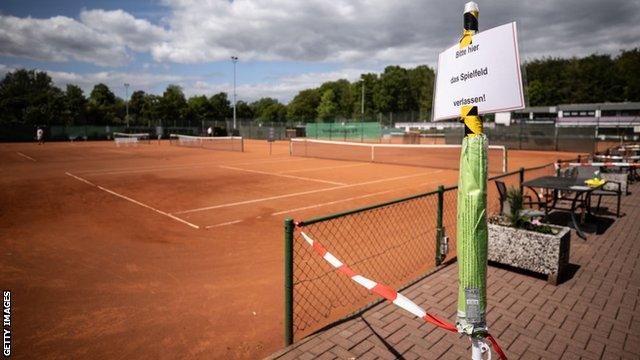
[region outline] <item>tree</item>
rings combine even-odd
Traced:
[[[288,105],[287,118],[294,121],[313,122],[317,117],[317,108],[320,103],[320,93],[318,89],[307,89],[299,92]]]
[[[545,104],[544,98],[545,96],[545,90],[543,85],[541,81],[536,79],[537,80],[530,81],[527,86],[527,93],[529,101],[530,106],[536,106]]]
[[[353,108],[354,100],[351,85],[346,79],[339,79],[341,80],[326,82],[322,84],[319,89],[319,94],[324,95],[327,90],[331,89],[334,95],[333,102],[335,105],[335,113],[334,117],[349,118],[353,115]]]
[[[286,106],[278,102],[277,102],[270,105],[263,109],[262,113],[259,119],[260,122],[284,122],[286,119],[287,110]]]
[[[236,115],[238,119],[244,119],[248,120],[252,119],[256,116],[255,115],[252,109],[249,104],[248,104],[244,101],[237,101],[236,106]]]
[[[108,86],[102,83],[98,83],[100,84],[95,85],[90,95],[89,101],[94,104],[100,106],[111,106],[115,105],[116,99],[114,93],[110,90]]]
[[[335,96],[332,89],[327,89],[323,94],[319,105],[317,110],[318,114],[318,117],[321,121],[326,122],[329,120],[334,120],[337,113],[337,107],[334,101]]]
[[[177,126],[178,124],[183,125],[183,121],[187,106],[187,103],[181,87],[177,85],[168,85],[160,100],[160,107],[162,111],[161,115],[166,124]]]
[[[208,120],[212,118],[212,106],[206,96],[202,95],[200,96],[194,96],[190,98],[187,102],[187,106],[186,117],[191,120],[195,121],[197,123]]]
[[[409,111],[418,110],[422,116],[423,120],[427,115],[431,113],[433,96],[433,90],[435,75],[434,70],[425,65],[421,65],[408,70],[409,83],[410,89]]]
[[[140,111],[140,115],[142,119],[143,123],[152,124],[162,125],[162,119],[163,119],[161,103],[161,97],[151,94],[145,94],[143,102],[142,107]]]
[[[355,118],[361,118],[362,108],[362,87],[364,84],[364,113],[365,119],[372,119],[376,112],[376,106],[374,103],[374,94],[377,87],[376,85],[378,81],[378,75],[374,73],[361,74],[361,80],[353,84],[353,88],[352,93],[354,94],[353,113]]]
[[[287,111],[287,107],[283,104],[279,103],[277,99],[271,98],[265,97],[267,98],[262,98],[254,102],[249,105],[252,110],[254,114],[254,118],[256,118],[261,122],[280,122],[286,120]]]
[[[640,48],[636,48],[628,51],[623,51],[619,57],[615,61],[618,78],[622,87],[621,92],[623,95],[621,100],[628,101],[640,101]]]
[[[250,106],[252,109],[256,118],[260,119],[264,118],[263,114],[269,106],[279,103],[277,99],[266,97],[265,97],[251,103]]]
[[[130,98],[128,106],[129,108],[129,112],[130,122],[140,125],[144,125],[145,123],[143,120],[142,113],[144,105],[146,95],[144,91],[138,90],[133,92]]]
[[[5,123],[36,124],[55,124],[61,121],[64,107],[63,94],[61,90],[54,86],[52,80],[46,72],[31,70],[20,69],[13,72],[8,72],[0,83],[0,122]]]
[[[410,88],[410,82],[407,70],[399,66],[388,66],[380,77],[375,90],[374,99],[378,112],[385,113],[406,111],[417,108],[416,104],[412,102]]]
[[[214,95],[209,99],[212,109],[212,113],[213,119],[218,120],[224,120],[228,118],[232,117],[233,111],[229,100],[226,92],[221,92]]]
[[[65,123],[68,125],[77,125],[86,123],[86,111],[87,101],[81,88],[75,85],[68,84],[64,95],[64,103]]]
[[[95,85],[90,94],[87,108],[88,118],[89,122],[99,124],[110,124],[119,122],[116,113],[116,98],[113,92],[103,83]]]

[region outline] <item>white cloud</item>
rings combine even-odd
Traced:
[[[46,19],[22,18],[12,16],[0,15],[0,55],[10,56],[49,61],[67,61],[74,60],[104,66],[113,66],[124,65],[131,59],[131,55],[127,52],[127,47],[137,51],[147,51],[154,44],[162,40],[166,35],[163,29],[144,20],[137,19],[122,10],[111,11],[97,10],[80,12],[80,21],[64,16],[57,16]]]
[[[132,49],[138,51],[147,51],[153,46],[167,37],[167,33],[163,28],[153,25],[149,21],[142,19],[138,19],[126,12],[122,10],[107,11],[103,10],[85,10],[80,13],[80,18],[81,22],[92,29],[101,33],[106,33],[113,37],[116,42],[123,46],[127,46]]]
[[[341,63],[351,67],[377,67],[388,64],[434,63],[438,51],[455,42],[460,33],[462,3],[431,0],[213,0],[163,0],[168,12],[162,19],[163,27],[120,10],[82,10],[78,20],[62,16],[38,19],[0,15],[0,54],[41,60],[62,61],[75,60],[102,65],[118,66],[127,63],[133,55],[127,49],[150,53],[155,60],[162,63],[203,63],[225,60],[235,54],[243,61],[306,61]],[[566,56],[579,56],[591,53],[615,53],[620,49],[638,46],[640,2],[621,0],[544,0],[529,2],[510,2],[487,0],[481,4],[480,23],[483,29],[514,20],[519,23],[521,48],[524,57],[549,55]]]
[[[186,76],[162,74],[156,74],[148,72],[132,72],[108,71],[89,73],[82,73],[55,71],[46,71],[52,78],[55,85],[64,90],[67,84],[72,84],[80,86],[87,96],[97,83],[105,83],[117,96],[124,97],[124,82],[132,84],[129,94],[137,90],[142,90],[148,93],[154,93],[161,94],[168,84],[176,84],[182,87],[186,96],[203,95],[209,96],[221,92],[226,92],[231,100],[233,89],[233,83],[212,83],[204,76]],[[344,79],[351,81],[357,81],[362,73],[375,72],[370,69],[359,69],[351,68],[338,71],[305,73],[301,75],[276,77],[269,81],[250,84],[241,84],[236,87],[237,99],[249,102],[265,97],[275,98],[284,103],[288,102],[301,90],[320,86],[323,82]],[[0,63],[0,76],[17,69]]]
[[[132,84],[129,90],[129,94],[136,90],[140,90],[153,93],[155,88],[163,88],[169,84],[177,84],[188,83],[193,78],[183,76],[135,72],[131,73],[115,71],[109,71],[81,74],[72,72],[46,71],[52,78],[55,84],[63,89],[68,84],[72,84],[80,86],[84,91],[87,96],[96,84],[101,83],[106,84],[118,97],[124,97],[124,82]]]
[[[152,47],[152,56],[160,62],[197,63],[224,60],[235,54],[243,60],[327,61],[362,66],[405,63],[433,63],[439,51],[455,42],[460,33],[462,3],[431,0],[304,0],[238,0],[232,1],[164,0],[172,11],[166,19],[170,34],[167,39]],[[633,34],[639,33],[640,2],[620,0],[577,0],[520,2],[486,1],[481,4],[480,19],[481,30],[515,20],[520,24],[520,40],[525,57],[532,55],[580,56],[592,53],[616,53],[619,49],[637,46],[639,41]]]
[[[73,19],[62,16],[58,16],[47,19],[19,18],[12,16],[0,16],[0,55],[22,57],[39,60],[56,61],[63,61],[74,60],[104,65],[117,65],[126,63],[129,57],[124,47],[114,41],[109,34],[100,33]]]
[[[251,84],[244,84],[238,85],[236,89],[237,99],[249,102],[256,100],[263,97],[270,97],[275,98],[284,103],[289,102],[299,91],[320,86],[324,82],[345,79],[352,81],[358,80],[362,73],[372,72],[372,70],[351,68],[338,71],[306,73],[294,76],[285,76],[276,78],[271,81]],[[187,81],[182,83],[185,92],[188,96],[204,94],[209,96],[219,92],[227,92],[230,100],[233,92],[233,83],[211,83],[202,79],[191,82]]]

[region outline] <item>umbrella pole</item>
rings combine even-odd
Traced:
[[[461,118],[465,126],[465,135],[462,142],[458,192],[457,225],[457,252],[459,272],[458,308],[456,326],[459,332],[469,336],[472,343],[472,360],[480,360],[485,352],[491,357],[490,349],[484,340],[488,330],[486,324],[486,285],[488,234],[486,218],[487,171],[487,141],[483,131],[482,120],[478,113],[478,106],[462,106],[461,111]],[[472,36],[478,33],[478,5],[469,1],[465,6],[463,21],[464,29],[459,48],[465,48],[472,43]]]

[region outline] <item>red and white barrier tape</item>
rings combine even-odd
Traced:
[[[640,160],[640,156],[631,156],[611,155],[597,155],[597,154],[592,157],[599,159],[621,160],[626,160],[624,161],[633,160]]]
[[[427,322],[452,332],[457,332],[457,326],[428,313],[422,308],[409,299],[392,288],[369,279],[357,274],[349,267],[338,259],[324,248],[319,242],[315,241],[302,231],[300,233],[308,244],[325,260],[337,270],[349,277],[355,282],[364,287],[373,293],[382,297],[399,307],[422,319]],[[493,347],[502,359],[507,360],[506,356],[496,341],[491,335],[487,334],[486,337],[491,343]]]
[[[582,162],[578,163],[569,163],[569,166],[594,166],[599,167],[597,166],[612,167],[640,167],[640,163],[618,162]]]

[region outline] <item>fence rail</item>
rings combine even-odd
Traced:
[[[306,233],[358,273],[396,288],[406,286],[455,258],[457,253],[455,248],[458,187],[454,186],[441,186],[435,190],[364,207],[296,222],[292,219],[285,220],[285,340],[287,345],[351,314],[374,302],[375,297],[332,268],[309,247],[296,228],[303,228]],[[530,168],[525,168],[491,177],[487,189],[487,215],[498,214],[501,206],[495,181],[503,181],[508,186],[522,187],[522,182],[541,176],[557,174],[557,163],[568,163],[576,159],[569,159]]]

